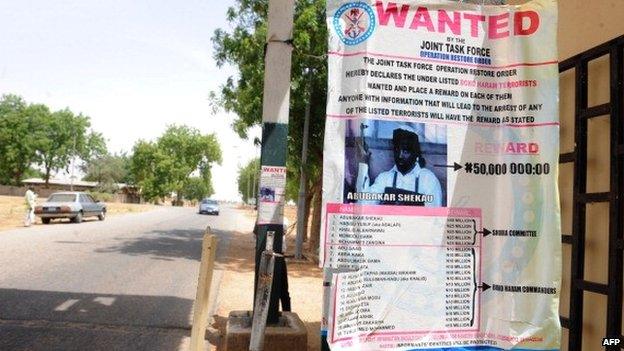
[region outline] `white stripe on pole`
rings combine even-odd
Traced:
[[[294,0],[270,0],[269,5],[267,43],[265,66],[263,109],[262,122],[288,124],[289,110],[290,81],[291,67],[291,60],[292,46],[288,43],[292,38],[293,21],[294,11]]]

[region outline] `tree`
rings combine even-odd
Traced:
[[[192,177],[188,178],[184,185],[182,192],[184,198],[186,199],[199,201],[213,194],[212,184],[208,179],[208,181],[202,177]]]
[[[38,122],[43,116],[48,114],[49,110],[44,105],[27,105],[25,101],[20,97],[15,95],[4,95],[0,100],[0,183],[19,185],[23,177],[29,173],[30,168],[35,159],[37,142],[37,128]]]
[[[82,149],[78,149],[78,156],[82,161],[87,162],[95,158],[101,157],[108,154],[108,150],[106,145],[106,141],[101,133],[92,131],[86,136],[86,147]]]
[[[36,151],[38,164],[43,168],[44,178],[47,186],[52,173],[68,167],[73,158],[77,158],[87,161],[106,152],[105,142],[101,134],[89,131],[90,123],[90,118],[81,114],[75,115],[68,108],[51,113],[42,113],[38,123],[39,123],[37,136],[38,138]]]
[[[310,103],[310,129],[308,163],[306,167],[308,183],[306,193],[309,201],[313,196],[318,199],[313,218],[314,222],[310,245],[313,251],[318,244],[320,225],[320,210],[323,141],[325,117],[327,72],[326,70],[327,30],[325,22],[325,0],[297,0],[294,19],[290,111],[287,166],[288,170],[287,198],[296,198],[300,171],[303,123],[306,104]],[[222,29],[216,30],[212,39],[215,51],[215,58],[219,66],[230,64],[238,69],[238,78],[230,77],[218,93],[210,93],[213,105],[235,113],[237,117],[232,124],[234,130],[243,138],[247,137],[247,130],[261,123],[262,99],[264,68],[264,44],[266,40],[268,0],[237,0],[236,5],[228,9],[227,20],[233,29],[229,31]]]
[[[160,153],[155,143],[141,140],[134,144],[133,153],[131,160],[131,171],[132,177],[136,180],[136,184],[140,187],[142,196],[148,201],[157,199],[162,197],[166,197],[170,192],[166,177],[166,170],[163,171],[164,166],[160,166],[165,162],[166,156]]]
[[[27,104],[22,98],[15,95],[4,95],[0,100],[0,183],[19,185],[24,176],[37,173],[32,165],[39,165],[43,172],[43,177],[47,184],[52,173],[68,167],[71,160],[76,158],[85,161],[106,153],[106,147],[104,139],[101,134],[89,130],[90,124],[90,118],[81,114],[75,116],[68,108],[52,113],[49,108],[42,104]]]
[[[210,183],[211,179],[210,168],[212,164],[221,162],[221,151],[215,134],[203,135],[196,129],[186,126],[178,126],[174,125],[168,127],[165,133],[154,142],[140,141],[135,144],[131,161],[131,172],[132,176],[141,188],[142,194],[148,201],[166,197],[175,191],[179,201],[183,196],[191,175],[198,174],[206,183]],[[212,194],[212,186],[208,186],[206,195]]]
[[[116,183],[129,183],[129,178],[130,158],[124,154],[106,154],[88,160],[82,167],[83,172],[85,173],[84,180],[98,182],[98,191],[112,193],[116,192],[118,189]]]
[[[238,191],[242,196],[243,202],[248,203],[248,201],[254,194],[257,195],[258,193],[258,187],[260,167],[260,162],[259,158],[255,158],[242,168],[239,169],[239,173],[237,181],[238,185]]]

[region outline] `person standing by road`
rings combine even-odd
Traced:
[[[24,225],[27,227],[31,226],[35,221],[35,217],[34,210],[35,212],[36,200],[37,196],[34,192],[34,191],[33,187],[29,187],[25,194],[25,203],[27,210],[26,216],[25,218]]]

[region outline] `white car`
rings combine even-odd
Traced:
[[[199,214],[210,214],[219,215],[219,205],[217,201],[210,199],[203,199],[199,205]]]
[[[80,223],[86,217],[95,216],[101,221],[105,219],[106,213],[106,205],[97,201],[89,194],[81,192],[58,192],[51,195],[46,202],[41,205],[35,207],[35,215],[41,218],[43,224],[49,224],[52,219],[63,218],[68,218],[75,223]]]

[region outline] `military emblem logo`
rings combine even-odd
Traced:
[[[366,40],[373,32],[376,26],[374,13],[372,8],[367,4],[363,2],[355,2],[342,5],[336,12],[334,15],[333,21],[334,29],[345,45],[356,45]]]

